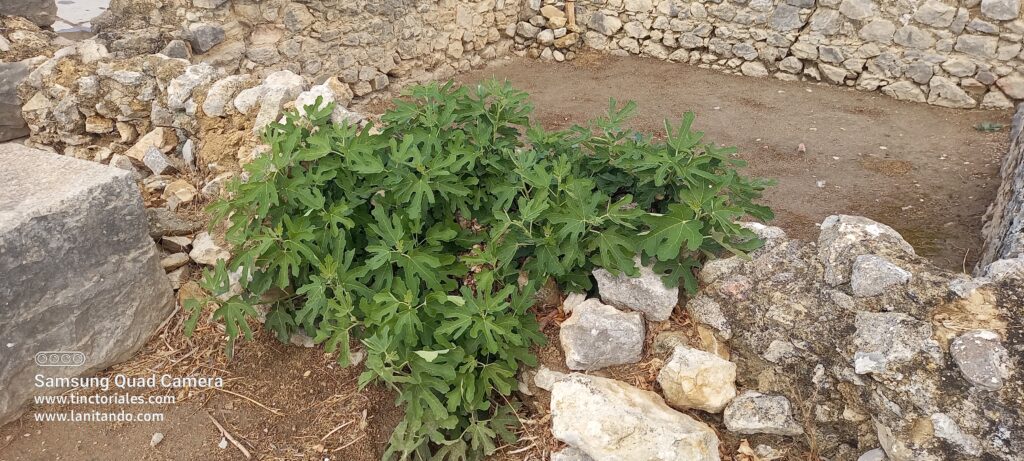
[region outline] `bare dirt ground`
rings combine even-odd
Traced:
[[[633,126],[649,133],[663,133],[662,118],[674,119],[690,109],[698,114],[696,127],[718,144],[739,146],[740,156],[750,162],[749,174],[778,180],[764,200],[778,212],[775,223],[796,237],[815,239],[816,223],[833,213],[861,214],[892,225],[937,265],[953,270],[970,269],[980,243],[981,217],[994,194],[999,157],[1007,148],[1006,130],[989,134],[972,128],[980,122],[1008,123],[1009,113],[953,110],[896,101],[882,95],[826,86],[746,78],[659,61],[585,55],[570,64],[546,64],[515,59],[462,77],[464,83],[494,77],[510,79],[516,87],[530,92],[537,107],[536,116],[548,128],[565,127],[602,114],[610,97],[638,100],[641,108]],[[20,419],[0,428],[0,460],[245,460],[233,443],[221,448],[222,435],[211,416],[257,459],[370,461],[380,459],[392,429],[401,417],[392,393],[378,386],[357,391],[358,369],[341,369],[319,349],[285,345],[265,334],[238,346],[233,361],[222,355],[221,329],[203,322],[192,339],[182,337],[180,310],[154,339],[132,359],[103,373],[142,376],[156,374],[221,376],[227,381],[222,390],[185,389],[146,392],[152,395],[171,394],[179,400],[175,404],[146,406],[90,405],[37,405]],[[520,409],[525,424],[519,444],[504,448],[496,460],[543,460],[561,444],[551,438],[543,393]],[[165,421],[141,423],[84,423],[36,422],[34,413],[73,410],[164,412]],[[550,344],[537,351],[542,362],[554,369],[565,370],[557,338],[557,325],[564,315],[551,308],[539,310]],[[639,365],[599,372],[649,389],[660,363],[647,347],[647,355]],[[806,459],[799,440],[770,440],[776,448],[789,448],[787,459]],[[679,312],[671,321],[652,329],[693,330]],[[732,459],[739,441],[723,433],[722,459]],[[156,431],[165,437],[155,448],[149,444]]]
[[[981,219],[997,188],[999,162],[1008,145],[1007,127],[991,134],[973,128],[981,122],[994,122],[1009,126],[1010,111],[965,111],[898,101],[882,94],[826,85],[745,77],[650,59],[587,54],[569,63],[545,63],[523,59],[509,60],[460,77],[463,82],[474,82],[492,77],[509,80],[517,88],[529,92],[536,107],[534,116],[548,128],[564,128],[604,114],[610,99],[638,101],[639,111],[631,126],[649,133],[664,133],[663,118],[676,123],[684,112],[693,111],[697,116],[694,128],[704,132],[708,141],[740,148],[740,157],[750,162],[746,174],[778,180],[766,194],[764,201],[776,211],[776,224],[795,237],[814,240],[818,234],[816,226],[828,215],[840,213],[866,216],[898,229],[920,254],[947,270],[971,270],[981,247]],[[807,152],[797,152],[802,143]]]

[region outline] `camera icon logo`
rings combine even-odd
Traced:
[[[57,367],[72,367],[84,365],[86,359],[84,353],[75,351],[46,351],[37,353],[34,358],[35,362],[38,366]]]

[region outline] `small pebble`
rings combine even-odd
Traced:
[[[164,434],[160,432],[155,432],[152,436],[150,443],[151,448],[152,447],[156,447],[159,443],[161,443],[164,437]]]
[[[221,449],[226,449],[228,446],[228,440],[227,442],[226,438],[222,438],[220,442],[218,443],[218,447]]]

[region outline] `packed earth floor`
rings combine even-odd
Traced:
[[[816,224],[832,213],[862,215],[893,226],[923,255],[945,269],[970,272],[981,245],[981,219],[995,192],[1000,158],[1007,147],[1007,127],[993,133],[974,128],[983,123],[1009,124],[1009,112],[963,111],[897,101],[884,95],[821,85],[743,77],[648,59],[585,55],[570,63],[543,63],[517,58],[459,77],[466,84],[494,76],[530,93],[538,108],[534,115],[549,129],[563,128],[603,114],[610,98],[638,101],[640,109],[633,126],[656,136],[663,135],[662,118],[676,122],[684,111],[697,112],[696,128],[717,144],[738,146],[739,156],[749,162],[748,174],[777,180],[764,199],[778,213],[774,223],[796,238],[815,238]],[[31,412],[0,429],[0,460],[86,460],[245,459],[241,451],[226,441],[213,419],[251,451],[253,459],[319,459],[366,461],[379,459],[401,414],[390,391],[382,388],[356,389],[357,369],[340,370],[320,349],[281,344],[264,332],[252,343],[241,344],[231,362],[223,356],[220,332],[211,324],[202,325],[191,340],[181,336],[183,316],[179,310],[136,357],[105,372],[145,376],[156,374],[221,376],[227,381],[223,390],[176,391],[177,404],[149,406],[136,411],[165,412],[165,421],[130,424],[37,422]],[[551,438],[546,416],[526,405],[520,416],[526,423],[519,445],[505,447],[497,460],[546,460],[547,453],[561,446]],[[543,362],[553,369],[565,370],[557,340],[559,313],[551,308],[537,308],[552,342],[538,352]],[[651,386],[643,359],[627,381],[642,387]],[[723,459],[732,459],[737,441],[723,439]],[[60,411],[60,405],[37,405],[33,411]],[[95,405],[97,411],[117,411],[118,405]],[[606,372],[624,380],[621,369]],[[156,432],[163,440],[151,447]],[[192,295],[183,288],[179,300]]]

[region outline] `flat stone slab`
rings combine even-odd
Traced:
[[[174,294],[161,266],[159,254],[147,231],[147,218],[138,189],[128,171],[8,143],[0,145],[0,253],[0,404],[0,425],[16,418],[23,405],[40,390],[34,387],[36,375],[63,377],[89,374],[125,359],[138,350],[174,308]],[[49,351],[78,352],[72,363],[52,366],[58,355],[36,355]]]

